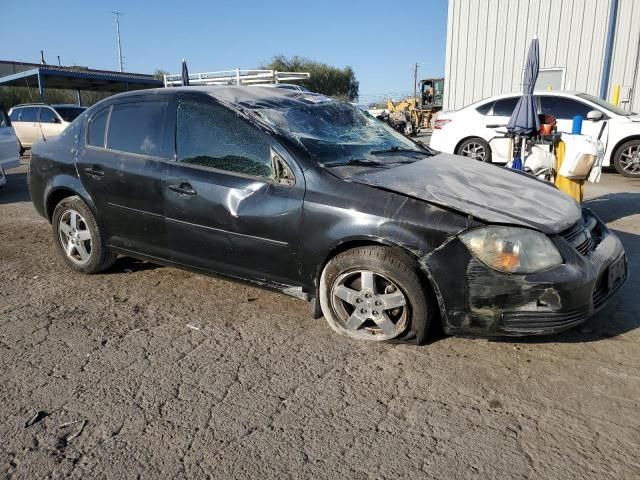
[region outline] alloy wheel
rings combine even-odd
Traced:
[[[386,340],[394,338],[403,333],[407,326],[409,316],[408,311],[408,303],[404,293],[394,282],[385,276],[369,270],[359,270],[344,273],[337,278],[333,285],[331,292],[331,302],[341,324],[353,337],[370,339],[373,335],[378,340]]]
[[[67,209],[60,215],[58,224],[59,238],[63,249],[68,258],[78,265],[85,265],[91,258],[92,241],[91,234],[86,221],[78,212],[72,209]]]
[[[486,157],[486,151],[485,147],[481,144],[476,142],[470,142],[465,144],[461,151],[461,155],[468,157],[472,159],[482,161],[484,162]]]
[[[625,172],[630,174],[634,176],[640,175],[640,145],[631,145],[622,152],[619,159],[619,165]]]

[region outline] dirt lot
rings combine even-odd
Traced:
[[[29,201],[24,167],[9,172],[7,185],[0,193],[0,476],[12,478],[366,478],[638,478],[640,470],[640,311],[638,307],[640,252],[640,183],[609,173],[598,186],[589,186],[589,204],[621,237],[629,255],[632,277],[605,310],[579,329],[553,338],[514,342],[440,337],[425,346],[360,343],[336,336],[322,320],[311,320],[305,302],[251,287],[125,259],[104,275],[86,276],[70,273],[56,256],[48,223],[37,215]]]

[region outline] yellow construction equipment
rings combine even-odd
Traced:
[[[424,79],[419,82],[418,98],[408,98],[397,103],[388,100],[387,105],[388,115],[387,120],[389,124],[399,131],[407,135],[414,135],[418,132],[420,128],[428,128],[432,127],[431,123],[436,113],[442,109],[443,103],[444,78],[437,78],[435,79]]]

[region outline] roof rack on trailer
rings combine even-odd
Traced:
[[[293,81],[310,79],[310,73],[306,72],[281,72],[274,70],[260,70],[254,69],[250,70],[238,69],[233,70],[197,73],[191,73],[188,75],[189,79],[189,85],[195,86],[198,85],[246,85],[287,83]],[[164,76],[164,83],[165,87],[171,87],[182,86],[182,74],[170,74]]]

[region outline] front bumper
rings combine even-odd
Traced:
[[[542,273],[523,275],[501,273],[491,269],[473,257],[457,237],[452,239],[423,259],[422,265],[432,281],[439,303],[445,332],[449,334],[468,334],[488,336],[516,336],[549,334],[556,333],[581,324],[606,304],[607,300],[621,287],[628,275],[628,265],[621,242],[602,222],[590,213],[586,212],[591,218],[595,240],[587,252],[581,246],[575,247],[560,235],[551,237],[566,262],[562,265]]]

